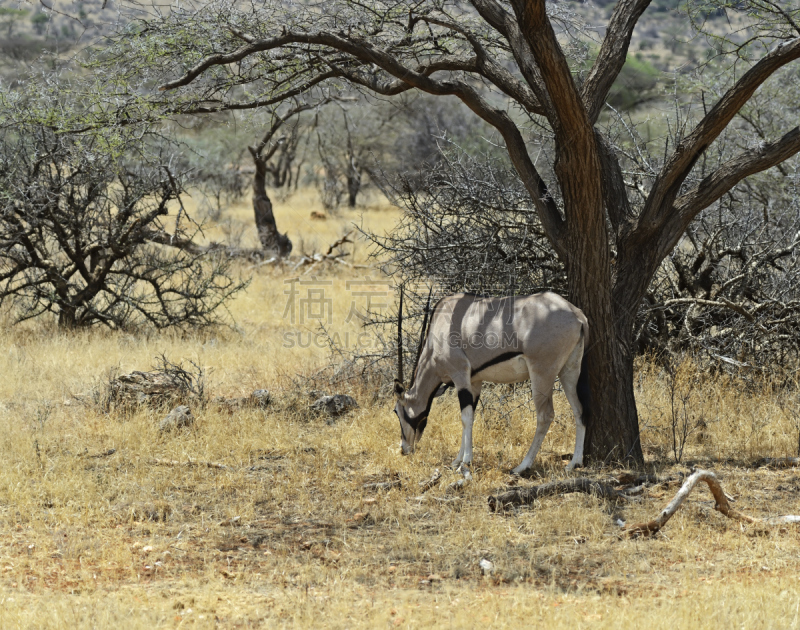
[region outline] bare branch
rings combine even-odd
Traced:
[[[651,0],[622,0],[616,4],[610,20],[602,46],[582,89],[582,96],[587,109],[590,121],[595,123],[611,88],[627,59],[627,53],[634,28],[644,11],[650,4]]]
[[[791,515],[765,518],[757,518],[751,517],[731,508],[728,498],[714,472],[699,469],[694,471],[684,483],[672,501],[659,513],[658,517],[648,522],[623,527],[623,532],[630,537],[652,535],[660,531],[677,510],[681,506],[698,483],[705,482],[715,499],[714,509],[731,519],[753,524],[775,525],[795,523],[800,523],[800,516]]]
[[[700,211],[719,199],[745,177],[772,167],[788,159],[800,151],[800,127],[796,127],[779,140],[742,153],[726,162],[691,189],[677,199],[674,204],[674,214],[667,224],[670,234],[682,233],[688,224]]]
[[[741,108],[767,79],[780,68],[793,61],[800,58],[800,37],[780,44],[772,51],[761,59],[736,82],[709,111],[691,133],[680,142],[658,176],[649,196],[639,221],[638,236],[643,241],[650,235],[660,230],[670,218],[673,203],[679,192],[681,186],[691,171],[699,157],[727,126]],[[673,241],[678,237],[672,232],[669,239]]]

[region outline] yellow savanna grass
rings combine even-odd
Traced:
[[[800,626],[800,545],[797,528],[767,529],[745,527],[714,512],[710,494],[695,494],[654,540],[619,540],[612,515],[636,522],[652,517],[676,490],[654,487],[638,502],[615,506],[585,495],[550,497],[520,511],[491,515],[485,499],[508,480],[508,469],[519,463],[534,434],[533,413],[521,388],[502,405],[489,395],[476,423],[474,479],[458,494],[446,490],[459,476],[445,467],[456,454],[461,429],[456,398],[451,393],[436,402],[418,453],[406,458],[399,456],[399,430],[387,395],[353,383],[349,388],[362,406],[336,421],[310,414],[302,380],[328,361],[328,349],[313,342],[321,320],[331,333],[359,335],[359,318],[347,316],[365,303],[348,282],[379,277],[378,271],[326,263],[307,274],[288,265],[241,269],[255,275],[249,289],[230,306],[236,327],[194,333],[60,332],[44,321],[6,329],[0,335],[0,600],[1,628],[178,627],[516,627],[789,628]],[[800,476],[793,470],[753,469],[755,459],[797,454],[796,403],[769,383],[706,374],[706,367],[684,362],[674,377],[652,361],[638,367],[636,390],[649,469],[665,473],[683,471],[694,462],[717,471],[739,510],[757,516],[800,512]],[[173,361],[192,361],[206,369],[208,397],[244,395],[260,387],[273,392],[272,407],[231,412],[214,404],[194,408],[195,424],[186,430],[160,435],[158,425],[166,410],[104,411],[94,401],[111,374],[150,368],[161,353]],[[571,451],[575,433],[566,400],[556,392],[556,419],[534,468],[541,481],[566,476],[562,455]],[[680,465],[673,463],[672,427],[675,392],[689,428]],[[338,237],[350,215],[343,213],[316,232],[316,250]],[[324,289],[324,318],[308,317],[309,289]],[[385,228],[397,215],[383,208],[366,211],[364,220]],[[419,484],[437,468],[443,472],[442,482],[423,496]],[[294,240],[306,230],[292,225],[279,204],[276,215]],[[384,492],[364,484],[396,480],[401,484]],[[163,464],[190,461],[221,463],[225,468]],[[366,244],[359,242],[353,262],[364,264]],[[483,576],[480,559],[491,560],[495,571]],[[374,300],[394,301],[375,288]],[[309,197],[303,210],[318,209]]]

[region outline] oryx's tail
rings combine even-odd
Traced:
[[[584,351],[581,364],[581,368],[576,388],[577,395],[582,407],[582,421],[584,425],[588,427],[591,417],[591,391],[589,382],[588,335],[588,324],[583,321],[582,326],[581,335],[584,346]]]

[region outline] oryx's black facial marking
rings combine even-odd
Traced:
[[[472,369],[471,375],[474,376],[484,370],[492,366],[503,363],[523,354],[522,352],[508,352],[501,354],[494,358],[477,368]]]
[[[468,407],[474,407],[474,402],[472,393],[468,390],[464,389],[460,389],[458,392],[458,396],[460,407],[462,411]]]
[[[438,383],[428,399],[425,409],[415,416],[410,416],[405,407],[401,407],[404,419],[413,429],[421,434],[427,424],[427,420],[432,404],[434,398],[439,386],[442,383]]]

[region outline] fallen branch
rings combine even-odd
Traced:
[[[327,251],[324,256],[327,257],[331,255],[335,249],[342,245],[346,243],[352,243],[353,241],[349,239],[350,235],[354,232],[351,230],[346,233],[339,239],[329,246]]]
[[[800,516],[791,515],[766,518],[754,518],[732,509],[717,477],[712,471],[695,470],[687,479],[671,502],[664,508],[656,518],[648,522],[629,526],[622,524],[623,533],[628,536],[648,536],[657,533],[668,521],[682,504],[697,484],[702,481],[707,484],[715,500],[714,509],[720,512],[729,518],[752,524],[756,523],[768,525],[774,525],[794,523],[800,523]]]
[[[800,467],[800,458],[796,457],[788,457],[786,458],[763,458],[757,461],[754,465],[755,468],[764,467],[780,469],[796,467]]]
[[[303,275],[309,274],[318,263],[326,261],[339,263],[351,267],[367,268],[367,265],[354,265],[341,260],[350,254],[344,252],[334,254],[335,250],[345,243],[352,243],[353,241],[349,238],[353,232],[352,230],[330,245],[325,253],[317,253],[310,255],[304,255],[293,265],[292,270],[293,271],[304,265],[312,265],[309,269],[305,271]]]
[[[419,482],[422,494],[426,492],[437,485],[441,481],[442,475],[438,468],[437,468],[430,479]]]
[[[366,483],[361,487],[365,490],[388,490],[392,488],[398,488],[402,485],[400,480],[398,479],[391,481]]]
[[[241,258],[248,259],[254,262],[272,263],[278,260],[275,250],[267,250],[256,248],[241,248],[228,246],[220,243],[214,242],[207,245],[201,245],[190,239],[177,235],[170,234],[162,230],[147,230],[145,238],[150,242],[176,248],[195,256],[202,256],[214,253],[223,255],[229,258]]]
[[[462,490],[468,482],[472,481],[472,476],[468,465],[462,464],[456,469],[462,476],[462,478],[448,485],[446,489],[447,494]]]
[[[115,448],[111,448],[101,453],[90,455],[86,455],[87,458],[94,459],[107,457],[112,455],[116,453],[116,449]]]
[[[499,511],[508,506],[527,505],[542,497],[579,492],[593,495],[601,498],[626,500],[629,498],[622,492],[617,490],[607,482],[601,482],[585,478],[560,480],[532,487],[515,487],[496,496],[490,496],[488,500],[490,511]]]

